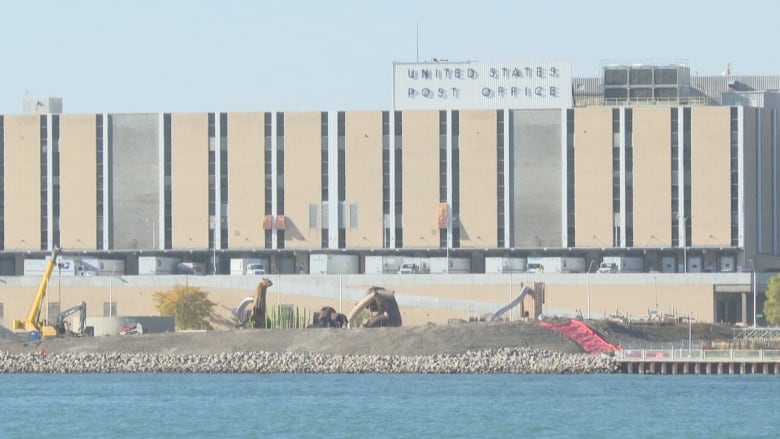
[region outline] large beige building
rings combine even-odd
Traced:
[[[648,273],[735,273],[780,268],[777,109],[774,93],[754,88],[741,94],[735,84],[753,84],[755,77],[715,78],[684,78],[671,86],[662,80],[643,87],[631,67],[625,67],[626,85],[621,87],[620,69],[606,68],[603,78],[571,78],[570,104],[539,105],[535,100],[526,108],[439,107],[365,111],[119,114],[0,114],[0,158],[3,189],[0,195],[0,276],[23,275],[25,259],[42,259],[53,246],[84,257],[123,259],[127,275],[139,274],[139,256],[173,256],[205,266],[208,274],[229,275],[231,258],[258,257],[270,261],[269,273],[306,275],[312,254],[354,255],[360,273],[371,256],[464,259],[470,273],[485,273],[489,258],[576,257],[590,274],[607,255],[642,259],[640,271]],[[714,282],[707,320],[752,321],[750,285],[723,287],[733,295],[718,296]],[[559,87],[552,85],[537,93],[555,96]]]

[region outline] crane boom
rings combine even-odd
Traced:
[[[44,272],[39,284],[37,292],[31,306],[26,320],[13,320],[13,329],[19,331],[31,331],[35,330],[43,332],[45,336],[52,335],[56,335],[56,330],[52,327],[43,328],[39,318],[42,303],[45,296],[49,280],[55,265],[57,257],[59,253],[59,249],[55,247],[52,251],[50,259],[47,261]],[[54,334],[47,334],[48,329],[54,330]]]

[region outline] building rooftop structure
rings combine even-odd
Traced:
[[[685,60],[636,62],[630,61],[602,61],[602,75],[598,77],[572,77],[572,88],[575,105],[579,107],[599,105],[618,106],[657,105],[738,105],[753,107],[766,107],[777,108],[778,102],[775,96],[780,88],[780,75],[735,75],[729,67],[724,74],[715,76],[691,74],[689,63]]]

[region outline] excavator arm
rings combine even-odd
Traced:
[[[65,323],[65,319],[76,312],[80,312],[79,319],[79,326],[77,330],[72,332],[83,336],[86,325],[86,304],[83,300],[82,302],[60,313],[54,325],[59,335],[65,334],[67,330]]]
[[[13,320],[13,329],[17,331],[22,331],[29,332],[34,330],[44,332],[44,336],[56,335],[56,329],[49,327],[43,328],[39,319],[41,308],[46,292],[49,280],[56,263],[57,256],[59,255],[59,249],[55,247],[52,251],[51,255],[45,267],[44,272],[29,311],[27,318],[24,320]],[[48,334],[49,329],[53,330],[54,334]]]

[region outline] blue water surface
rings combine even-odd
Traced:
[[[567,375],[397,375],[375,374],[349,375],[303,374],[93,374],[53,375],[9,374],[0,376],[3,399],[0,421],[2,437],[270,437],[352,438],[615,437],[643,437],[769,438],[778,436],[773,396],[780,383],[779,377],[758,375],[731,376]]]

